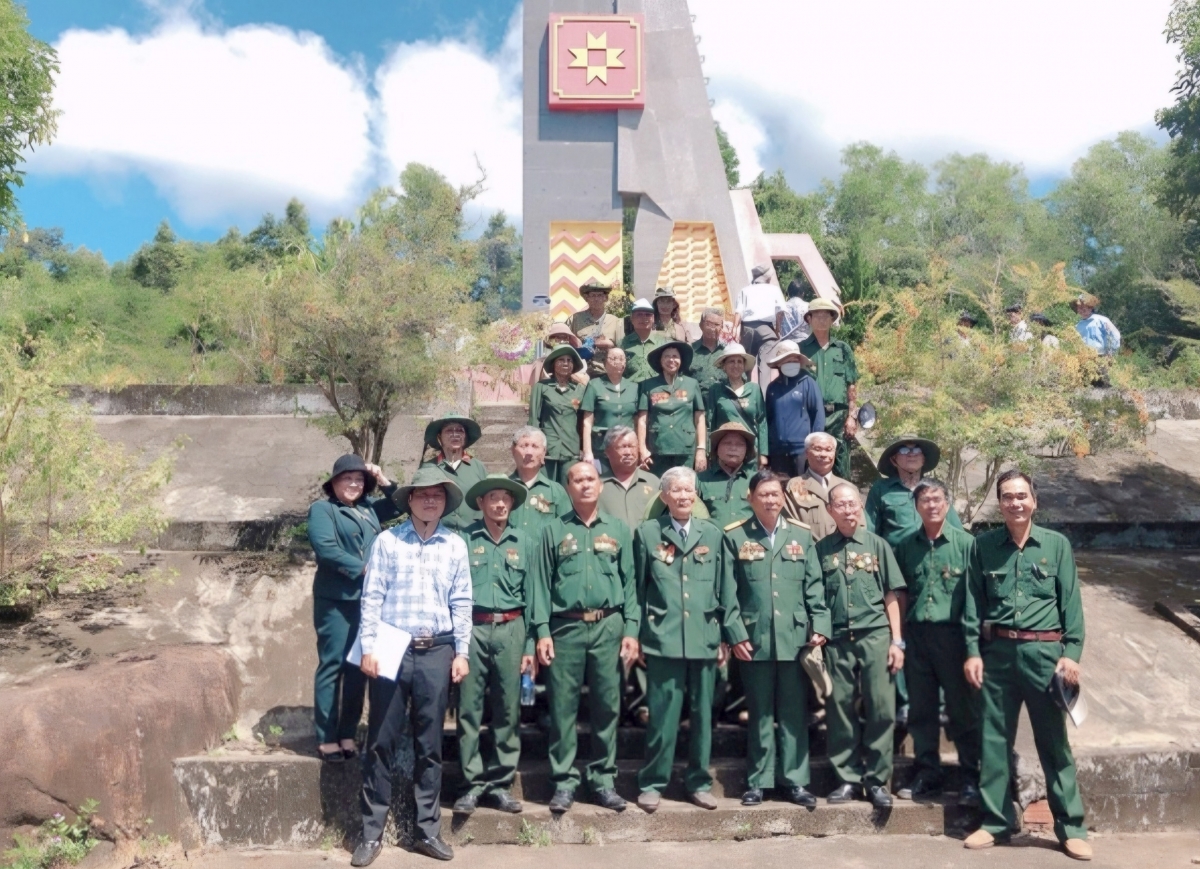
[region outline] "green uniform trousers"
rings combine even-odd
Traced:
[[[878,628],[829,642],[825,647],[825,660],[831,676],[833,691],[827,706],[828,750],[831,764],[842,783],[887,787],[893,770],[893,739],[895,712],[894,677],[888,672],[887,657],[891,634],[888,628]],[[861,683],[862,719],[856,708]]]
[[[576,724],[582,688],[586,683],[588,691],[592,759],[586,765],[586,782],[593,791],[613,788],[617,771],[616,758],[616,741],[620,707],[622,676],[619,654],[625,624],[621,613],[615,613],[594,624],[551,616],[550,626],[555,656],[546,676],[550,715],[550,755],[551,777],[556,789],[574,791],[580,783],[580,772],[574,767],[577,751]]]
[[[567,474],[571,466],[577,463],[580,460],[574,458],[570,459],[550,459],[548,458],[544,460],[543,472],[548,479],[559,483],[565,487],[567,484]]]
[[[318,664],[314,678],[314,714],[316,735],[319,743],[332,743],[355,737],[362,714],[367,679],[358,667],[346,664],[346,659],[358,633],[361,605],[360,600],[337,600],[313,597],[314,625],[317,637]]]
[[[685,467],[694,469],[695,459],[695,453],[688,455],[665,455],[657,454],[653,456],[653,462],[650,469],[653,474],[661,478],[662,474],[668,469],[676,467]]]
[[[837,451],[832,473],[836,476],[849,480],[851,473],[851,466],[850,451],[852,446],[848,437],[844,433],[845,423],[848,417],[848,408],[840,407],[831,413],[827,412],[824,431],[832,435],[837,440]]]
[[[647,655],[647,703],[650,711],[647,729],[645,763],[638,776],[639,791],[664,792],[670,780],[681,716],[686,693],[689,713],[689,761],[684,776],[685,789],[690,793],[709,790],[713,781],[708,771],[712,738],[712,708],[717,669],[717,660],[694,660]]]
[[[984,678],[982,690],[982,748],[980,784],[983,813],[982,827],[997,837],[1019,829],[1011,788],[1012,773],[1010,759],[1022,704],[1026,706],[1034,736],[1035,745],[1046,780],[1049,805],[1054,818],[1054,831],[1059,840],[1087,838],[1084,808],[1077,785],[1075,764],[1068,740],[1064,713],[1054,702],[1047,690],[1063,650],[1059,643],[996,640],[983,645]]]
[[[941,778],[940,743],[939,688],[943,692],[948,719],[946,735],[956,746],[960,767],[970,780],[977,780],[979,772],[980,736],[978,718],[978,697],[967,683],[963,672],[966,650],[962,626],[958,623],[909,622],[905,627],[907,647],[904,670],[909,687],[910,705],[908,730],[913,740],[917,774],[925,772]]]
[[[747,740],[747,779],[749,788],[773,788],[779,786],[807,786],[810,780],[809,749],[806,702],[806,692],[802,689],[805,676],[798,661],[768,661],[748,662],[738,661],[736,665],[741,675],[749,718]]]
[[[473,628],[469,654],[469,673],[459,687],[458,736],[461,767],[468,791],[478,796],[493,790],[507,790],[512,786],[520,753],[519,721],[520,717],[520,666],[526,640],[525,619],[521,617],[508,622],[492,625],[477,625]],[[492,740],[481,742],[480,735],[486,704],[491,708],[490,729]],[[490,698],[490,703],[485,704],[485,696]]]

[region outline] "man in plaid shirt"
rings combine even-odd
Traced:
[[[404,715],[410,715],[415,755],[414,782],[418,835],[413,850],[437,859],[450,860],[454,853],[440,836],[440,795],[442,779],[442,734],[451,681],[457,684],[468,674],[468,654],[472,628],[472,588],[466,543],[440,521],[461,504],[463,496],[458,486],[435,467],[421,467],[409,485],[400,488],[394,496],[401,511],[411,514],[408,521],[379,535],[371,547],[364,584],[360,634],[363,653],[361,668],[370,679],[370,711],[362,790],[363,837],[352,858],[352,866],[368,866],[381,852],[384,827],[392,798],[391,767],[404,727]],[[380,676],[378,659],[374,653],[380,620],[409,633],[413,637],[395,681]]]

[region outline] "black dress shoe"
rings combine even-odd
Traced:
[[[552,813],[561,814],[569,810],[573,804],[574,800],[574,792],[569,790],[561,789],[555,791],[549,805],[549,809]]]
[[[981,805],[981,795],[978,786],[972,782],[964,782],[960,787],[958,803],[959,807],[972,808],[979,808]]]
[[[786,799],[790,802],[808,808],[817,806],[817,798],[811,793],[801,786],[791,786],[786,791]]]
[[[868,789],[868,796],[871,803],[877,808],[889,808],[893,806],[893,798],[886,786],[873,786]]]
[[[599,790],[595,792],[593,802],[597,805],[604,808],[620,812],[624,810],[627,806],[627,802],[617,794],[613,788]]]
[[[364,841],[359,844],[352,855],[351,862],[351,867],[365,867],[371,864],[379,855],[382,849],[382,838],[372,841]]]
[[[460,797],[453,805],[453,813],[458,814],[469,815],[473,813],[477,807],[479,802],[479,795],[469,792]]]
[[[488,794],[485,798],[487,804],[496,809],[504,812],[516,814],[522,812],[523,808],[522,803],[514,798],[508,790],[496,790]]]
[[[860,786],[854,784],[844,783],[837,788],[827,796],[827,803],[832,805],[848,803],[853,801],[859,798],[861,794]]]
[[[742,805],[751,806],[761,805],[763,801],[763,789],[759,788],[750,788],[744,792],[741,799]]]
[[[450,861],[454,855],[453,851],[449,845],[443,841],[440,835],[433,838],[424,838],[414,841],[413,851],[442,861]]]
[[[896,796],[905,800],[910,800],[935,797],[941,795],[943,791],[942,782],[932,776],[924,774],[918,774],[910,784],[897,790]]]

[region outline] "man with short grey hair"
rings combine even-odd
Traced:
[[[720,332],[723,327],[725,314],[723,308],[709,307],[704,309],[700,317],[701,338],[691,344],[693,357],[689,373],[699,384],[703,395],[707,394],[710,387],[725,379],[724,372],[715,366],[714,362],[718,354],[726,345],[720,341]]]
[[[611,428],[605,436],[604,443],[605,454],[611,470],[601,478],[602,488],[599,503],[600,509],[624,522],[632,533],[642,521],[648,504],[653,499],[660,484],[659,478],[641,468],[637,435],[631,427],[618,425]]]
[[[817,542],[835,529],[834,521],[827,509],[829,492],[834,487],[847,481],[833,473],[837,452],[837,441],[831,434],[824,432],[813,432],[806,436],[804,443],[806,468],[803,474],[790,480],[786,488],[785,515],[806,524]]]
[[[510,475],[510,479],[519,482],[529,491],[524,503],[514,508],[509,518],[509,525],[535,536],[549,519],[562,516],[571,510],[571,503],[564,487],[557,482],[549,479],[542,470],[547,450],[547,441],[544,431],[534,426],[525,425],[514,431],[511,450],[516,470]]]

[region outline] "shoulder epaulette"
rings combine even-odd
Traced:
[[[811,526],[799,520],[795,519],[791,517],[786,517],[787,522],[795,526],[803,528],[807,530],[811,530]]]
[[[725,526],[723,530],[727,532],[732,530],[744,524],[748,521],[748,517],[732,522]]]

